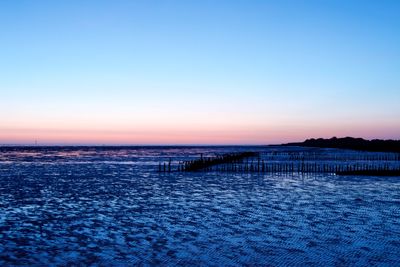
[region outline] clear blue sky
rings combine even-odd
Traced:
[[[309,0],[275,1],[34,1],[5,0],[0,3],[0,143],[33,143],[35,139],[42,143],[171,144],[259,144],[301,140],[310,137],[324,137],[349,135],[370,138],[400,138],[400,1]]]

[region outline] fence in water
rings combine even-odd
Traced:
[[[182,172],[205,171],[228,172],[270,173],[324,173],[372,175],[386,174],[387,175],[400,175],[400,154],[396,153],[343,152],[342,153],[312,152],[252,152],[230,153],[206,158],[201,155],[199,159],[174,163],[169,158],[169,162],[159,163],[159,172]]]
[[[330,151],[320,150],[316,151],[279,151],[275,151],[261,152],[260,155],[263,159],[268,160],[277,160],[282,159],[294,161],[304,160],[305,161],[318,161],[322,160],[339,161],[347,161],[351,160],[356,161],[400,161],[400,153],[376,152],[350,151],[343,150],[342,153],[330,153]]]
[[[203,157],[203,155],[200,156],[200,159],[181,162],[178,163],[176,168],[172,167],[172,161],[170,158],[168,162],[163,164],[159,163],[159,172],[170,172],[174,169],[178,171],[199,171],[212,170],[216,166],[220,165],[233,164],[241,164],[245,158],[254,157],[258,157],[260,153],[254,152],[241,152],[239,153],[229,153],[221,155],[218,155],[214,157]]]

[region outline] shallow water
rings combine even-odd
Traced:
[[[230,147],[156,148],[95,148],[3,149],[0,154],[0,265],[65,265],[69,264],[130,265],[134,264],[155,265],[199,265],[226,266],[246,265],[328,265],[377,265],[400,266],[400,177],[341,177],[330,174],[306,174],[190,173],[157,173],[158,162],[173,157],[173,161],[197,157],[201,152],[205,155],[242,150],[267,150],[261,147],[245,148]]]

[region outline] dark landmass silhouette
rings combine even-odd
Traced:
[[[307,140],[303,142],[283,144],[283,146],[297,146],[308,147],[329,148],[333,148],[348,149],[365,151],[378,152],[396,152],[400,153],[400,140],[381,140],[377,139],[371,140],[366,140],[361,138],[357,138],[349,137],[340,138],[332,137],[334,138],[326,139],[320,138],[316,139],[312,138]]]
[[[366,176],[400,176],[400,170],[398,169],[395,169],[391,170],[358,170],[344,171],[336,172],[337,175],[354,175],[361,176],[359,175]]]

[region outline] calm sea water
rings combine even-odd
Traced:
[[[157,173],[158,163],[172,157],[174,161],[198,157],[201,152],[205,155],[243,150],[269,150],[261,147],[244,147],[138,148],[68,148],[2,149],[0,153],[0,265],[101,265],[106,266],[147,265],[228,266],[247,265],[298,266],[302,265],[329,266],[360,266],[375,265],[400,266],[400,177],[341,177],[330,174],[278,174],[218,173],[214,172],[196,173]]]

